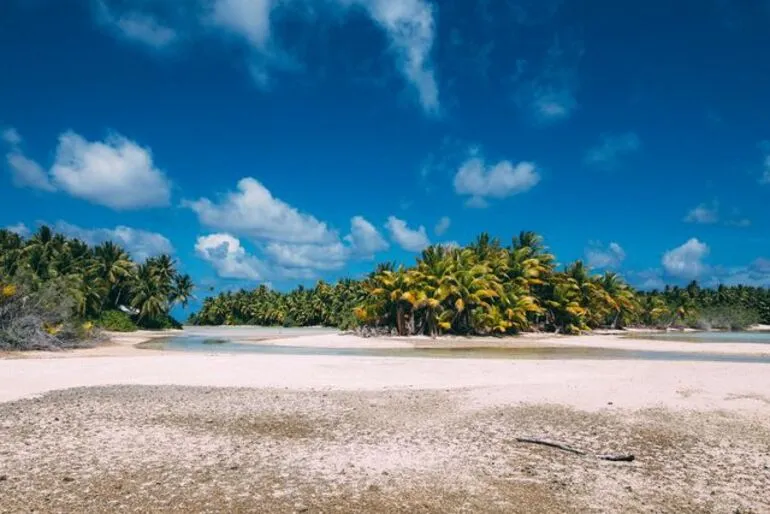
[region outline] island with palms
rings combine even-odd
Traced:
[[[389,263],[381,264],[364,280],[342,280],[333,285],[321,281],[314,288],[300,288],[284,294],[261,286],[251,291],[230,292],[204,299],[201,310],[189,319],[193,324],[204,325],[329,326],[344,329],[371,329],[402,336],[422,334],[435,337],[442,334],[493,335],[515,334],[534,330],[566,334],[575,334],[598,328],[646,327],[650,329],[677,327],[726,329],[744,329],[756,323],[770,324],[770,290],[764,288],[721,285],[715,289],[702,288],[694,281],[685,287],[667,286],[663,291],[639,291],[628,285],[619,274],[611,271],[596,275],[580,260],[561,267],[556,265],[556,258],[546,251],[541,237],[533,232],[521,232],[508,246],[484,233],[468,246],[431,246],[424,250],[412,267]]]
[[[765,449],[770,440],[767,369],[770,353],[765,339],[708,343],[618,337],[620,329],[652,330],[689,327],[738,330],[768,320],[769,290],[739,286],[701,288],[696,283],[657,291],[636,291],[616,273],[595,274],[580,261],[561,266],[536,234],[522,231],[507,247],[484,233],[466,247],[430,246],[409,266],[382,263],[366,278],[280,292],[264,286],[207,297],[182,331],[169,311],[194,299],[192,282],[167,254],[137,260],[112,241],[93,246],[42,227],[27,239],[0,229],[0,407],[0,497],[10,510],[101,511],[105,505],[151,511],[328,512],[502,512],[669,511],[762,512],[767,506],[768,465]],[[136,344],[158,335],[165,337],[147,348]]]

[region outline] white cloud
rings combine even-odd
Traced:
[[[166,47],[177,41],[178,37],[176,30],[160,23],[153,15],[136,11],[130,11],[120,14],[116,14],[109,8],[104,0],[100,0],[95,3],[96,15],[99,21],[113,29],[124,38],[136,41],[151,47],[158,49]]]
[[[421,225],[416,230],[410,229],[405,221],[390,215],[386,225],[392,239],[400,246],[407,251],[418,252],[430,245],[430,241],[427,235],[425,227]]]
[[[353,253],[365,258],[372,258],[375,253],[388,249],[389,245],[377,229],[369,222],[364,218],[360,216],[354,216],[351,220],[350,234],[345,237],[345,241],[349,243],[352,249]]]
[[[619,244],[612,242],[605,248],[598,244],[594,243],[586,249],[586,259],[589,266],[595,268],[619,268],[626,256],[625,252]]]
[[[451,224],[451,220],[448,216],[443,216],[439,221],[434,229],[435,234],[440,236],[444,234],[449,228]]]
[[[439,90],[431,57],[436,33],[436,22],[433,2],[429,0],[330,0],[310,2],[306,0],[200,0],[185,2],[156,2],[152,11],[165,11],[172,22],[163,24],[155,12],[149,13],[149,2],[129,2],[131,10],[113,10],[115,3],[104,0],[94,0],[96,19],[122,37],[140,42],[154,48],[164,48],[178,41],[182,30],[186,36],[203,37],[225,33],[242,39],[249,49],[246,53],[247,69],[260,87],[265,88],[269,82],[271,72],[277,68],[298,70],[304,67],[286,50],[296,47],[295,39],[286,45],[276,36],[272,23],[274,18],[291,19],[304,23],[324,21],[339,27],[339,14],[359,9],[386,35],[390,52],[400,73],[415,91],[421,105],[428,114],[437,114],[440,108]],[[325,19],[319,16],[302,17],[307,11],[332,13]],[[293,27],[301,31],[303,27]]]
[[[56,190],[55,186],[51,182],[47,173],[36,161],[28,158],[20,152],[17,148],[6,155],[8,165],[11,171],[13,183],[17,187],[25,187],[37,189],[48,192],[52,192]]]
[[[378,252],[388,248],[388,244],[374,226],[361,216],[354,216],[350,222],[350,233],[343,238],[325,223],[273,196],[267,188],[254,178],[249,177],[239,180],[236,191],[227,193],[216,202],[203,198],[196,201],[186,201],[182,204],[194,211],[203,225],[220,231],[231,237],[244,236],[253,242],[261,252],[259,269],[261,278],[309,278],[315,276],[317,271],[341,269],[352,258],[371,258]],[[232,269],[232,257],[217,259],[229,264],[225,269]],[[219,252],[226,257],[231,254]]]
[[[709,247],[695,238],[692,238],[682,245],[665,253],[662,259],[662,264],[664,269],[669,275],[680,278],[692,279],[698,277],[710,268],[702,261],[709,254]]]
[[[156,48],[166,47],[176,41],[177,37],[177,33],[172,29],[160,24],[154,18],[138,13],[130,13],[117,19],[115,23],[125,36]]]
[[[4,142],[14,147],[20,145],[22,141],[22,139],[20,135],[16,129],[12,127],[6,127],[2,132],[1,137]]]
[[[342,268],[350,257],[351,249],[339,242],[324,245],[310,244],[299,244],[271,242],[266,245],[264,252],[272,261],[285,268],[297,268],[311,270],[334,270]]]
[[[702,224],[713,224],[719,222],[719,212],[718,203],[715,201],[710,204],[703,203],[690,210],[684,219],[684,222]]]
[[[168,205],[170,196],[170,183],[163,172],[154,166],[150,150],[142,147],[130,140],[119,135],[113,135],[103,142],[90,142],[72,131],[60,135],[56,156],[56,160],[50,172],[55,184],[61,189],[74,196],[117,210],[133,209]]]
[[[303,213],[272,195],[270,191],[254,178],[248,177],[240,180],[237,185],[237,191],[227,193],[218,204],[206,198],[202,198],[196,201],[187,201],[183,203],[197,214],[201,224],[211,228],[257,239],[294,243],[330,243],[338,240],[338,235],[325,224],[311,215]]]
[[[594,147],[588,150],[585,156],[584,161],[587,165],[598,168],[608,170],[615,168],[623,157],[639,151],[641,147],[641,141],[637,134],[630,132],[619,134],[605,134],[601,135],[599,143]]]
[[[252,45],[264,51],[270,37],[270,14],[275,2],[271,0],[215,0],[209,17],[213,23],[234,33],[242,36]]]
[[[107,241],[111,241],[123,247],[138,261],[143,261],[150,257],[162,254],[174,254],[174,248],[170,241],[161,234],[119,225],[113,229],[103,228],[86,229],[63,221],[57,221],[53,227],[55,231],[66,235],[70,237],[79,239],[91,245],[97,245]]]
[[[6,127],[0,136],[5,143],[11,146],[11,150],[6,154],[6,160],[12,175],[12,182],[17,187],[26,187],[51,192],[55,191],[55,187],[51,182],[45,170],[35,161],[25,156],[20,147],[22,142],[22,138],[18,131],[12,127]]]
[[[30,234],[30,230],[25,224],[21,222],[13,225],[6,226],[5,229],[9,231],[17,234],[22,237],[26,237]]]
[[[258,280],[264,279],[265,266],[262,261],[246,252],[239,240],[230,234],[222,233],[198,237],[195,247],[196,252],[198,256],[213,266],[219,276],[223,278]]]
[[[429,113],[437,113],[439,109],[439,91],[430,57],[435,35],[435,21],[432,4],[426,0],[354,0],[366,8],[374,21],[380,25],[389,37],[393,52],[396,56],[404,77],[416,88],[422,108]],[[352,0],[337,0],[347,4]]]
[[[541,177],[532,162],[521,162],[515,165],[506,159],[488,167],[482,157],[471,157],[462,164],[454,178],[454,188],[457,194],[469,196],[468,205],[472,207],[485,207],[487,198],[500,199],[528,191],[537,185]]]

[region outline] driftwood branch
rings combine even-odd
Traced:
[[[562,443],[538,438],[526,437],[517,437],[515,441],[519,442],[536,444],[554,448],[571,453],[583,456],[588,455],[586,452]],[[632,454],[598,454],[594,456],[598,459],[619,462],[630,462],[635,460],[635,456]]]

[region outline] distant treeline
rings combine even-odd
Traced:
[[[715,289],[703,289],[694,281],[686,287],[668,286],[662,291],[643,292],[634,290],[615,272],[595,274],[579,260],[557,270],[554,256],[546,251],[539,235],[522,231],[507,247],[484,233],[466,247],[433,246],[425,249],[412,267],[381,264],[364,280],[343,280],[334,285],[320,282],[313,288],[299,288],[285,294],[261,286],[252,291],[227,292],[205,300],[200,311],[189,319],[191,323],[203,325],[241,324],[300,326],[323,325],[342,328],[371,327],[403,335],[420,334],[507,334],[533,330],[542,330],[574,334],[588,329],[636,326],[657,327],[686,326],[705,328],[741,329],[758,322],[770,323],[770,293],[769,289],[741,286],[721,286]]]
[[[86,339],[94,324],[108,329],[131,330],[139,326],[145,328],[164,328],[178,325],[169,315],[170,308],[177,302],[185,306],[192,296],[193,284],[189,276],[178,273],[172,258],[167,255],[152,257],[141,263],[135,262],[123,248],[111,242],[91,246],[82,241],[55,234],[48,226],[43,226],[28,239],[7,230],[0,230],[0,348],[52,347],[73,345],[79,340]]]

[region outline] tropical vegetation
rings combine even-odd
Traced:
[[[164,328],[178,325],[168,314],[174,304],[186,306],[193,297],[193,283],[189,276],[178,272],[174,260],[168,255],[161,255],[138,262],[134,261],[126,250],[110,241],[93,246],[75,238],[68,238],[42,225],[31,237],[26,238],[7,230],[0,231],[0,348],[15,348],[27,346],[67,346],[77,335],[85,337],[90,330],[70,330],[71,337],[65,338],[62,331],[66,327],[90,327],[94,325],[109,329]]]
[[[432,246],[423,251],[412,267],[389,263],[381,264],[363,280],[343,280],[333,285],[322,281],[312,288],[299,288],[284,294],[262,286],[250,291],[227,292],[205,300],[199,312],[191,317],[190,323],[205,325],[238,324],[301,326],[322,325],[344,328],[369,328],[400,335],[481,334],[509,334],[534,330],[571,334],[598,328],[690,326],[739,329],[756,322],[770,323],[770,293],[768,289],[739,286],[706,289],[693,282],[686,287],[666,287],[663,291],[637,292],[616,272],[593,273],[581,260],[558,267],[555,257],[547,252],[540,236],[532,232],[522,232],[506,245],[484,233],[466,247]]]

